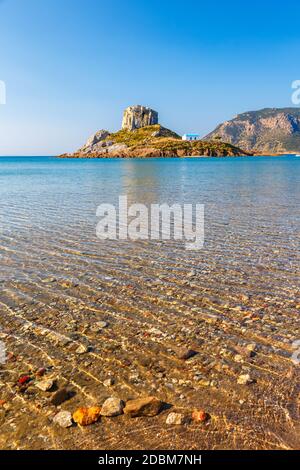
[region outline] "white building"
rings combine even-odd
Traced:
[[[200,140],[200,135],[195,133],[187,133],[182,136],[182,140],[189,141],[195,141]]]

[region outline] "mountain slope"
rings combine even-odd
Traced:
[[[205,137],[204,140],[221,139],[221,140],[242,148],[251,152],[268,153],[299,153],[300,149],[300,108],[266,108],[261,110],[248,112],[239,115],[232,119],[221,124],[212,132]]]

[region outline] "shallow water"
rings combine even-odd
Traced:
[[[30,269],[30,275],[45,276],[58,273],[76,260],[88,260],[90,256],[96,256],[95,262],[98,266],[108,249],[119,257],[130,255],[130,250],[138,250],[141,256],[150,257],[154,250],[156,259],[167,256],[166,263],[171,266],[175,259],[181,258],[183,268],[188,268],[192,264],[201,268],[217,263],[230,270],[236,265],[242,270],[254,270],[254,274],[260,265],[266,276],[272,276],[271,290],[282,289],[281,280],[288,286],[287,275],[292,277],[298,267],[300,215],[299,211],[300,193],[300,159],[294,157],[264,158],[190,159],[122,160],[63,160],[42,157],[38,158],[0,158],[0,240],[2,248],[10,251],[12,259],[8,266],[1,264],[1,276],[6,280],[11,277],[22,279]],[[100,242],[96,237],[96,207],[105,201],[117,205],[119,195],[127,195],[129,204],[136,202],[148,205],[152,203],[199,203],[205,205],[205,247],[201,252],[185,253],[183,243],[167,242]],[[20,270],[19,261],[25,262],[27,257],[29,265]],[[44,261],[40,268],[41,255]]]
[[[82,375],[72,379],[79,391],[75,403],[82,404],[84,386],[94,398],[97,384],[113,370],[118,377],[118,393],[138,395],[154,386],[157,393],[178,406],[179,395],[188,396],[186,406],[193,406],[198,399],[216,416],[213,431],[191,438],[196,448],[203,436],[203,447],[294,448],[298,445],[294,428],[298,420],[298,382],[291,359],[293,341],[300,339],[299,323],[300,159],[292,156],[279,157],[205,158],[133,160],[78,160],[44,157],[24,158],[0,158],[0,293],[1,329],[5,332],[10,350],[20,352],[24,364],[40,367],[52,361],[66,368],[65,375],[69,381],[75,367],[82,368]],[[127,195],[129,203],[197,203],[205,205],[205,245],[201,251],[186,251],[181,241],[99,241],[96,236],[96,207],[103,202],[117,204],[119,195]],[[55,349],[41,337],[41,326],[52,332],[76,334],[74,341],[91,342],[100,362],[89,364],[66,349]],[[143,437],[153,447],[186,446],[186,435],[180,431],[177,444],[171,444],[169,433],[149,437],[142,426],[139,436],[133,437],[134,430],[130,429],[121,444],[127,447],[143,447]],[[176,345],[198,345],[201,351],[182,371],[170,352]],[[236,363],[233,353],[235,346],[254,340],[260,349],[254,361]],[[164,363],[168,376],[161,377],[134,364],[140,354]],[[249,368],[258,384],[249,391],[235,391],[236,375],[243,372],[243,367]],[[112,326],[102,334],[100,346],[89,330],[90,323],[105,319]],[[89,442],[61,444],[61,435],[56,438],[57,447],[100,447],[97,438],[91,434]],[[264,416],[248,410],[244,416],[236,406],[241,397],[264,411]],[[20,432],[13,442],[21,448],[32,448],[32,437]],[[226,419],[236,430],[236,434],[224,435],[224,399],[229,413]],[[109,437],[106,446],[118,448],[118,437]],[[35,435],[36,446],[53,447],[53,443],[42,444]],[[127,374],[136,373],[137,367],[139,376],[134,382]],[[200,370],[203,376],[201,382],[193,375]],[[84,384],[83,374],[90,376],[91,383]],[[3,437],[11,435],[4,422]],[[178,386],[178,377],[185,377],[186,383]],[[3,447],[13,446],[9,440],[4,439]],[[17,373],[12,364],[10,373]],[[213,360],[216,364],[203,366]]]

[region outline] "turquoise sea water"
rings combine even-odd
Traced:
[[[115,203],[120,194],[127,194],[131,201],[150,203],[155,202],[199,202],[207,205],[208,215],[219,214],[230,219],[233,214],[239,214],[243,219],[247,215],[252,218],[255,227],[255,213],[259,218],[265,213],[265,224],[280,223],[280,215],[285,229],[290,229],[299,221],[297,208],[299,203],[300,157],[285,157],[213,158],[130,160],[109,159],[103,160],[60,159],[48,157],[1,157],[0,162],[0,182],[1,214],[5,216],[4,224],[9,229],[10,223],[9,211],[22,211],[28,222],[40,222],[45,228],[50,222],[59,223],[63,220],[76,221],[72,218],[79,214],[81,220],[89,220],[94,215],[96,206],[104,201]]]
[[[167,258],[166,265],[170,266],[179,260],[184,268],[220,263],[231,271],[233,263],[243,269],[265,264],[267,270],[275,270],[284,283],[288,270],[295,279],[298,262],[300,223],[299,209],[300,195],[300,158],[289,156],[283,157],[210,158],[131,160],[108,159],[100,160],[60,159],[49,157],[1,157],[0,162],[0,244],[6,261],[1,263],[1,279],[28,277],[28,269],[31,276],[52,274],[61,275],[60,267],[72,268],[73,259],[67,250],[75,250],[83,256],[97,256],[97,267],[108,250],[116,255],[114,262],[117,269],[120,258],[138,252],[140,257]],[[205,205],[205,248],[197,253],[187,253],[181,243],[169,242],[99,242],[95,235],[97,206],[104,202],[117,204],[119,195],[127,195],[129,203],[197,203]],[[44,256],[44,264],[40,265],[40,256]]]

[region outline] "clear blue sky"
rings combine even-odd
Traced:
[[[243,111],[262,108],[291,106],[291,82],[300,78],[300,0],[280,2],[257,0],[249,2],[236,1],[164,0],[108,0],[0,0],[0,80],[5,81],[7,89],[7,105],[0,105],[0,155],[49,155],[76,149],[97,129],[117,130],[120,126],[123,109],[132,104],[144,104],[158,110],[162,124],[180,133],[195,131],[203,135],[211,130],[219,123]]]

